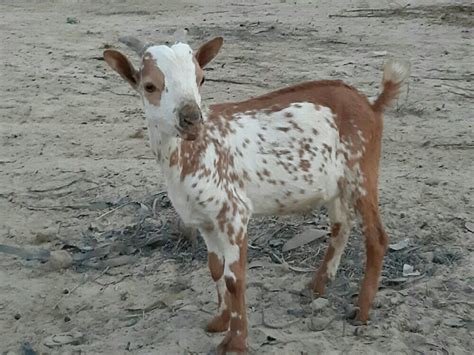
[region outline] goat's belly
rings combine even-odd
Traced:
[[[275,185],[270,177],[270,183],[264,180],[258,183],[248,185],[246,191],[247,195],[252,202],[253,212],[256,215],[280,215],[309,212],[320,207],[337,196],[339,192],[338,187],[338,182],[342,175],[338,174],[333,175],[315,174],[308,172],[308,174],[300,175],[296,181],[294,176],[279,175]]]

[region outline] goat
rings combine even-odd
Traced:
[[[384,109],[397,97],[400,87],[409,74],[409,64],[394,60],[385,63],[383,77],[383,91],[372,104],[354,88],[340,81],[327,80],[306,82],[243,101],[212,105],[206,110],[201,103],[200,89],[204,81],[203,68],[218,54],[224,39],[217,37],[204,44],[194,53],[188,44],[179,42],[171,46],[146,45],[135,39],[122,39],[142,56],[141,67],[137,71],[125,55],[113,49],[104,50],[104,58],[108,65],[122,76],[142,97],[151,147],[164,174],[170,200],[185,224],[199,229],[208,249],[208,264],[212,278],[217,284],[219,313],[206,325],[209,332],[228,332],[218,348],[219,353],[246,351],[247,325],[245,297],[245,284],[247,245],[247,226],[251,215],[278,215],[305,212],[325,205],[328,209],[331,226],[330,244],[321,265],[315,274],[310,286],[316,295],[324,295],[326,281],[334,277],[349,236],[354,213],[360,217],[367,252],[364,278],[358,298],[356,320],[363,323],[367,322],[371,305],[376,293],[388,239],[381,221],[378,205],[378,177]]]

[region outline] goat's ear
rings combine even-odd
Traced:
[[[104,50],[104,59],[107,64],[114,70],[118,73],[137,91],[139,81],[139,77],[138,73],[133,66],[126,56],[118,51],[114,50]]]
[[[195,55],[196,59],[199,64],[201,68],[204,68],[209,62],[213,60],[218,53],[223,43],[223,37],[217,37],[202,45],[198,50]]]

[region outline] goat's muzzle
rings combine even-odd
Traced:
[[[203,120],[201,111],[197,103],[193,102],[189,102],[179,107],[178,113],[180,133],[183,139],[188,140],[195,140],[199,134]]]

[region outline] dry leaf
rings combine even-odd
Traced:
[[[264,268],[264,266],[265,266],[263,262],[256,260],[257,261],[253,261],[248,265],[248,269],[259,268]]]
[[[304,245],[312,242],[325,236],[328,232],[325,230],[318,229],[309,227],[304,229],[300,234],[298,234],[286,242],[281,250],[284,252],[295,249]]]
[[[389,249],[391,250],[398,251],[403,249],[407,247],[408,247],[409,243],[409,239],[405,239],[397,243],[391,244],[389,244]]]
[[[376,51],[372,52],[373,56],[378,57],[382,56],[386,56],[387,55],[387,51]]]
[[[419,276],[420,274],[420,272],[419,271],[415,271],[413,266],[412,266],[408,264],[404,264],[403,267],[403,276],[407,277],[410,276]]]
[[[465,228],[469,231],[474,233],[474,223],[472,222],[465,222]]]

